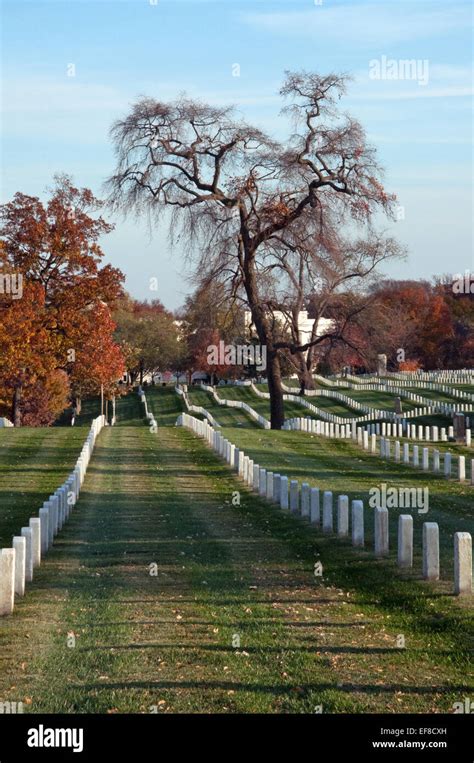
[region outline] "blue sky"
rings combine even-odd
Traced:
[[[471,2],[410,0],[366,2],[358,0],[291,0],[141,0],[64,0],[57,2],[15,0],[2,3],[2,202],[18,191],[42,197],[55,172],[68,172],[77,185],[90,187],[100,196],[103,182],[115,165],[107,131],[114,119],[125,114],[136,97],[143,94],[169,101],[183,91],[216,104],[233,103],[246,118],[283,139],[287,124],[278,115],[281,105],[277,92],[285,69],[349,72],[355,77],[343,107],[362,122],[385,170],[386,188],[397,195],[405,217],[394,224],[383,224],[408,247],[408,261],[389,265],[385,272],[395,277],[429,277],[435,273],[456,273],[474,269],[472,222],[472,17]],[[138,298],[160,298],[170,309],[181,305],[190,287],[181,251],[170,252],[165,230],[150,233],[146,221],[116,218],[116,230],[102,241],[107,259],[126,273],[128,290]],[[428,82],[370,78],[371,61],[415,59],[422,68],[427,61]],[[158,278],[158,292],[150,292],[151,277]],[[240,64],[240,77],[233,76],[233,64]],[[75,66],[75,77],[68,76],[68,65]]]

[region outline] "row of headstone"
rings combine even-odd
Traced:
[[[13,537],[11,548],[2,548],[0,552],[0,616],[12,614],[16,595],[22,597],[25,593],[25,585],[33,580],[34,569],[40,566],[42,559],[53,544],[54,538],[62,529],[78,499],[97,436],[105,424],[105,416],[99,416],[93,421],[84,445],[72,471],[66,480],[43,504],[38,513],[38,517],[31,517],[28,526],[21,528],[21,534]]]
[[[466,457],[462,455],[456,456],[448,452],[443,455],[438,449],[421,448],[414,444],[410,450],[410,443],[401,444],[398,440],[393,443],[389,438],[382,435],[377,443],[377,435],[386,432],[392,435],[392,426],[384,423],[371,425],[367,428],[363,429],[354,425],[340,425],[307,418],[290,419],[285,422],[284,429],[295,429],[336,439],[343,438],[356,440],[363,449],[372,453],[379,453],[382,458],[390,459],[420,468],[435,473],[440,473],[442,459],[444,476],[449,479],[453,476],[453,458],[457,464],[456,478],[461,482],[466,482]],[[423,439],[423,433],[427,440],[438,441],[438,427],[426,427],[424,432],[420,425],[417,439]],[[470,484],[474,486],[474,459],[470,460]],[[471,430],[466,430],[466,445],[471,445]],[[441,441],[447,441],[446,430],[441,429]],[[399,433],[403,425],[399,424]],[[393,431],[397,432],[394,424]],[[414,437],[417,433],[412,431]]]
[[[313,414],[321,419],[341,425],[354,422],[357,424],[363,424],[371,421],[375,419],[380,419],[382,423],[397,426],[401,423],[406,430],[407,426],[407,418],[414,418],[433,415],[440,413],[444,415],[452,415],[456,409],[464,407],[462,406],[453,406],[446,408],[447,404],[431,405],[420,408],[416,407],[402,414],[401,407],[395,412],[370,408],[368,413],[362,416],[352,417],[345,417],[331,413],[317,407],[301,396],[297,396],[289,394],[284,394],[283,399],[300,405],[308,409]],[[338,392],[333,395],[326,393],[328,397],[337,397]],[[472,409],[472,406],[464,406],[465,409]],[[268,394],[259,391],[260,395]]]
[[[449,479],[454,476],[460,482],[466,482],[466,457],[462,455],[454,455],[454,459],[457,464],[457,469],[453,476],[453,454],[449,452],[442,453],[437,449],[431,449],[427,447],[419,448],[418,444],[411,447],[409,443],[401,444],[398,440],[393,443],[393,450],[391,440],[381,437],[379,443],[379,454],[381,458],[398,462],[438,474],[444,473],[445,478]],[[370,450],[373,454],[377,451],[376,435],[371,435]],[[474,459],[470,460],[470,483],[474,486]],[[369,442],[364,437],[363,446],[365,450],[369,450]]]
[[[374,418],[395,418],[395,414],[369,406],[364,405],[353,399],[338,392],[325,390],[308,390],[305,394],[313,396],[320,396],[338,400],[338,401],[355,410],[363,412],[364,415],[357,417],[345,417],[331,413],[314,405],[300,395],[291,394],[291,388],[282,385],[286,392],[283,396],[283,400],[298,404],[308,409],[315,415],[324,420],[342,425],[353,421],[360,422],[368,421]],[[268,399],[270,395],[258,389],[255,385],[251,385],[254,393],[259,397]]]
[[[352,438],[362,445],[368,438],[374,435],[385,437],[403,437],[420,441],[440,442],[447,442],[454,436],[453,427],[441,428],[434,426],[410,425],[405,420],[398,423],[384,422],[372,423],[365,427],[356,426],[358,420],[354,418],[350,424],[341,424],[308,418],[299,418],[286,419],[283,429],[304,431],[315,434],[333,438]],[[464,443],[468,447],[472,446],[471,429],[465,429]]]
[[[271,429],[271,424],[269,420],[262,416],[244,401],[227,399],[219,397],[214,387],[205,384],[201,384],[202,388],[213,397],[214,401],[219,405],[236,408],[243,410],[261,426],[265,429]]]
[[[379,392],[384,392],[397,396],[394,401],[395,411],[380,410],[372,406],[363,404],[351,397],[336,391],[323,389],[305,390],[305,396],[310,397],[320,396],[336,399],[352,409],[366,413],[368,418],[383,418],[395,420],[402,414],[402,398],[417,406],[405,413],[406,417],[412,418],[423,415],[432,415],[440,413],[446,415],[452,415],[458,411],[473,411],[474,395],[449,388],[441,388],[441,392],[466,401],[471,401],[471,404],[465,403],[460,404],[437,401],[407,390],[395,384],[386,381],[376,384],[347,383],[345,386],[351,389]],[[258,390],[253,386],[254,393],[261,397],[269,397],[269,394]],[[292,395],[288,399],[302,404],[302,397]],[[282,383],[283,392],[292,393],[292,388]]]
[[[297,480],[289,480],[288,476],[266,470],[209,425],[207,421],[201,421],[183,413],[178,418],[177,425],[186,426],[205,439],[215,452],[225,460],[251,490],[290,513],[304,518],[327,534],[335,533],[342,538],[351,536],[352,546],[361,547],[365,546],[364,523],[364,506],[362,500],[352,500],[351,505],[351,523],[349,519],[349,497],[345,495],[336,496],[336,528],[334,513],[334,499],[332,491],[324,491],[321,496],[320,489],[305,482],[300,485]],[[470,593],[472,589],[472,539],[470,533],[458,532],[454,536],[454,590],[456,594]],[[423,524],[423,576],[429,580],[439,579],[439,530],[437,524],[429,522]],[[413,519],[411,515],[400,515],[398,527],[398,563],[400,567],[413,566]],[[374,553],[378,558],[389,554],[389,517],[387,508],[374,508]]]
[[[354,419],[353,425],[349,424],[342,424],[310,418],[304,418],[301,417],[297,418],[286,419],[282,429],[287,430],[293,430],[302,431],[327,437],[336,438],[351,438],[353,430],[355,431],[356,424]]]
[[[175,391],[181,398],[184,402],[187,412],[191,413],[195,413],[199,414],[203,416],[209,421],[212,426],[217,427],[221,426],[217,420],[213,417],[211,413],[201,406],[194,405],[190,402],[188,394],[186,385],[175,385]]]
[[[414,402],[421,402],[428,406],[432,402],[431,398],[425,398],[412,391],[405,389],[414,386],[427,389],[433,392],[437,392],[464,401],[473,403],[474,399],[474,394],[442,384],[412,381],[393,381],[386,379],[377,381],[349,383],[347,386],[352,389],[368,391],[383,392],[405,398]],[[454,405],[449,403],[439,404],[440,405],[447,406]],[[474,378],[471,381],[462,383],[474,384]],[[460,406],[455,406],[456,410],[465,406],[464,405]]]
[[[141,386],[138,386],[138,395],[141,401],[144,405],[145,412],[145,416],[150,426],[156,431],[157,427],[157,423],[153,413],[149,411],[146,396]]]
[[[395,372],[389,372],[381,378],[376,374],[363,374],[356,376],[349,374],[345,374],[345,379],[358,385],[359,389],[371,385],[388,386],[399,386],[425,388],[456,396],[459,391],[448,385],[474,385],[474,375],[471,369],[463,372],[449,371],[450,370],[441,373]],[[474,399],[473,395],[469,394],[467,399]]]
[[[458,369],[454,370],[448,369],[443,370],[426,372],[422,371],[417,371],[389,372],[389,377],[403,381],[407,381],[412,384],[415,382],[437,382],[464,384],[474,384],[474,375],[472,369]]]

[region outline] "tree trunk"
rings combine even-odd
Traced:
[[[252,315],[253,320],[261,345],[266,347],[267,353],[267,375],[270,398],[271,424],[271,429],[281,429],[284,422],[284,407],[280,361],[278,350],[273,350],[273,334],[259,296],[255,268],[255,252],[251,248],[247,239],[244,266],[244,285]]]
[[[302,374],[300,378],[301,394],[304,394],[304,390],[315,390],[315,385],[314,380],[311,372],[305,367]]]
[[[308,366],[307,361],[305,357],[303,352],[299,352],[297,359],[298,366],[297,371],[298,378],[300,385],[300,390],[299,395],[304,395],[305,390],[313,390],[315,387],[314,380],[311,372]]]
[[[311,346],[307,351],[305,362],[306,384],[306,389],[315,389],[315,385],[313,375],[314,350],[314,346]],[[311,338],[313,341],[315,338],[315,334],[313,330]]]
[[[12,417],[13,423],[15,427],[21,427],[21,385],[19,385],[14,388],[14,392],[12,410]]]
[[[82,402],[80,397],[78,396],[76,396],[75,401],[75,406],[77,414],[78,415],[80,415],[82,406]]]
[[[269,354],[269,360],[267,370],[268,385],[270,396],[271,426],[272,429],[281,429],[284,422],[284,411],[283,392],[282,388],[280,362],[278,352],[273,352]]]

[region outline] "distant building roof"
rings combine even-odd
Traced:
[[[309,317],[308,311],[304,310],[299,312],[298,327],[300,334],[300,339],[303,344],[310,340],[315,318]],[[333,324],[333,319],[319,318],[316,335],[320,336],[328,332]],[[282,326],[288,325],[288,318],[282,311],[274,311],[273,315],[281,322]],[[245,325],[247,329],[252,323],[251,313],[250,311],[245,311]]]

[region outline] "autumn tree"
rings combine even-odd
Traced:
[[[178,365],[181,349],[179,345],[179,332],[172,313],[166,310],[159,300],[154,300],[150,302],[134,300],[127,295],[118,302],[113,315],[117,325],[115,336],[123,351],[126,359],[128,373],[132,381],[138,378],[142,384],[144,374],[162,371],[166,371]]]
[[[398,371],[400,362],[413,362],[426,370],[440,368],[444,365],[444,345],[452,343],[454,336],[453,325],[449,308],[442,295],[435,290],[429,281],[396,281],[388,279],[374,286],[373,293],[374,298],[373,309],[367,313],[366,327],[375,366],[375,356],[379,351],[387,354],[389,369]]]
[[[76,343],[77,348],[68,366],[70,382],[76,408],[80,413],[80,402],[83,397],[94,395],[101,392],[108,401],[121,392],[121,388],[118,383],[125,371],[124,357],[121,348],[114,338],[116,326],[107,305],[100,303],[86,311],[89,328]]]
[[[208,363],[208,347],[218,347],[220,342],[227,344],[245,344],[246,338],[244,311],[241,302],[228,293],[224,284],[217,279],[208,279],[204,276],[198,279],[198,285],[194,292],[186,298],[185,304],[177,313],[180,328],[181,344],[187,348],[182,358],[181,370],[186,371],[190,380],[194,371],[202,371],[208,373],[213,381],[215,376],[226,377],[239,374],[243,369],[221,364]]]
[[[60,387],[58,371],[66,372],[78,394],[77,379],[87,377],[88,389],[97,393],[102,383],[113,384],[120,369],[117,349],[111,345],[113,328],[110,316],[110,306],[122,292],[123,275],[115,267],[101,265],[103,254],[97,240],[113,228],[98,213],[103,205],[89,190],[75,188],[67,176],[57,176],[46,203],[20,192],[0,208],[0,263],[4,271],[20,274],[24,285],[22,297],[17,300],[5,294],[0,305],[0,330],[4,347],[8,346],[8,352],[2,353],[0,360],[0,395],[7,405],[11,402],[15,424],[21,423],[21,400],[26,401],[38,379],[44,399],[49,393],[58,400],[57,391]],[[100,362],[92,364],[93,344],[103,348]],[[44,423],[44,415],[38,417],[38,424]],[[29,422],[33,418],[30,405]]]
[[[16,427],[22,425],[22,408],[26,407],[31,425],[34,418],[33,401],[37,398],[38,423],[51,423],[46,413],[48,405],[45,395],[50,385],[50,380],[57,367],[56,358],[51,346],[50,333],[47,328],[46,313],[44,302],[44,292],[39,284],[27,283],[23,285],[21,298],[17,299],[8,294],[0,294],[0,404],[1,414],[10,417]],[[50,409],[54,417],[58,405],[61,410],[66,406],[69,389],[66,383],[62,388],[62,394],[58,404],[58,396],[55,394],[55,402]],[[39,396],[42,401],[40,405]]]
[[[266,280],[262,276],[276,241],[283,236],[288,243],[298,246],[303,233],[315,236],[324,227],[326,219],[367,223],[376,209],[389,212],[394,199],[384,191],[374,151],[368,144],[362,127],[356,120],[341,113],[336,104],[345,91],[347,78],[333,74],[325,76],[302,72],[288,74],[280,92],[289,102],[287,109],[295,124],[291,136],[284,144],[277,142],[257,128],[236,118],[231,108],[216,107],[183,98],[168,104],[144,97],[138,101],[127,116],[113,125],[112,136],[118,161],[116,169],[109,181],[111,203],[116,209],[142,211],[147,210],[159,214],[171,209],[171,231],[199,252],[198,270],[230,282],[233,293],[242,292],[248,304],[260,343],[266,345],[272,428],[281,428],[284,418],[280,355],[285,348],[293,352],[306,349],[293,342],[275,342],[272,330],[272,320],[265,306],[262,291]]]
[[[465,290],[458,294],[453,287],[453,275],[444,275],[434,279],[434,289],[437,295],[442,296],[450,315],[453,338],[450,340],[444,336],[442,347],[443,367],[448,368],[474,368],[474,292]]]

